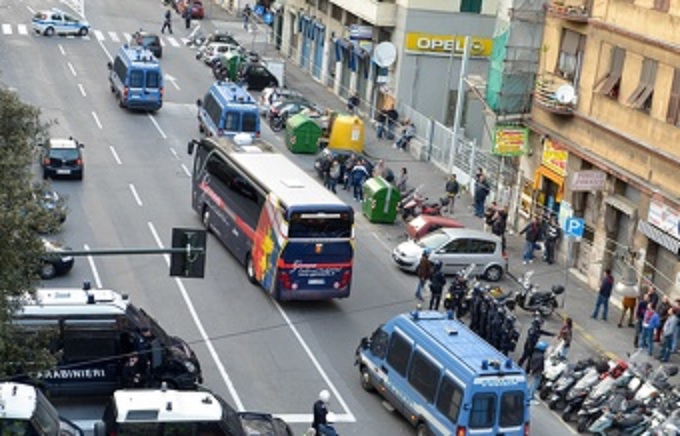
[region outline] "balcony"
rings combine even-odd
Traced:
[[[537,78],[533,99],[535,105],[540,108],[551,113],[562,116],[572,116],[577,104],[577,97],[573,86],[571,82],[551,74],[543,74]]]
[[[343,9],[344,9],[366,21],[375,27],[396,27],[396,17],[397,7],[396,2],[392,1],[364,0],[331,0],[332,3]]]
[[[589,0],[551,0],[547,5],[547,11],[551,16],[576,23],[586,23],[590,17],[591,1]]]

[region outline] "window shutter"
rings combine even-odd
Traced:
[[[566,54],[574,56],[578,51],[579,47],[580,35],[577,33],[569,30],[565,30],[562,41],[561,51]]]
[[[612,47],[612,54],[609,71],[599,82],[603,84],[600,89],[600,93],[609,94],[620,80],[624,62],[625,60],[625,50],[619,47]]]
[[[645,59],[643,69],[643,73],[641,76],[640,85],[642,89],[636,99],[632,103],[633,108],[641,108],[649,97],[653,92],[656,79],[657,63],[656,61],[649,59]]]
[[[667,116],[667,122],[673,124],[677,124],[679,112],[680,112],[680,69],[675,69],[670,98]]]

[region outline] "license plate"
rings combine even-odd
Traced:
[[[324,279],[309,279],[308,282],[308,284],[313,285],[322,285],[325,283]]]
[[[65,175],[66,174],[70,174],[71,172],[71,170],[65,169],[59,169],[58,171],[57,169],[57,174]]]

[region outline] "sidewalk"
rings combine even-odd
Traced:
[[[558,332],[563,317],[570,316],[574,321],[575,343],[581,351],[572,354],[574,358],[583,357],[578,354],[602,353],[612,358],[625,358],[633,349],[634,330],[624,321],[623,328],[617,328],[620,313],[620,299],[614,295],[610,302],[608,322],[593,320],[591,316],[597,293],[580,279],[575,269],[567,273],[561,258],[556,264],[549,265],[541,260],[540,253],[531,265],[522,265],[523,235],[507,235],[507,249],[509,256],[509,278],[519,279],[527,270],[535,270],[532,281],[542,290],[548,290],[555,284],[566,285],[566,292],[560,298],[561,307],[557,310],[555,315],[546,320],[545,328],[550,331]],[[376,159],[384,159],[387,164],[397,175],[401,167],[407,168],[410,186],[420,186],[424,195],[432,199],[443,197],[447,174],[431,164],[417,160],[409,154],[394,149],[391,141],[377,139],[371,121],[364,116],[366,128],[366,153]],[[330,109],[341,111],[345,110],[345,102],[332,93],[331,89],[319,83],[287,58],[285,76],[287,87],[301,92],[314,102]],[[221,11],[202,23],[205,32],[217,29],[232,32],[237,39],[256,51],[271,56],[279,56],[262,35],[244,32],[240,19]],[[473,215],[471,195],[465,192],[457,201],[454,217],[467,227],[482,230],[483,221]],[[377,231],[388,240],[396,243],[402,239],[406,231],[399,219],[394,225],[376,225]],[[532,315],[517,308],[518,320],[526,327]],[[503,286],[517,287],[515,280],[504,280]],[[680,358],[675,354],[671,360],[680,363]],[[661,348],[655,344],[655,354]]]

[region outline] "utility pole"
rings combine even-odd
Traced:
[[[461,63],[460,73],[453,126],[453,134],[451,147],[449,157],[449,166],[448,164],[449,173],[453,173],[454,159],[457,147],[457,141],[460,128],[464,98],[464,93],[465,79],[467,72],[467,68],[470,55],[471,43],[471,37],[466,35],[463,57]],[[454,46],[451,50],[455,50],[455,42]]]

